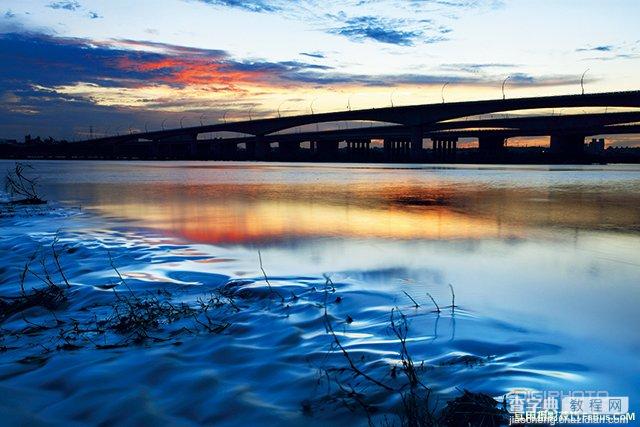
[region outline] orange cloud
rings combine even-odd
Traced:
[[[263,70],[235,70],[232,66],[206,58],[190,58],[186,59],[169,57],[171,58],[145,59],[140,60],[129,58],[119,58],[116,65],[120,70],[149,73],[152,81],[185,86],[194,85],[221,86],[232,89],[241,84],[267,84],[271,74]]]

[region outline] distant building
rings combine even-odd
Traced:
[[[0,138],[0,144],[13,144],[17,143],[17,140],[13,139],[8,139]]]

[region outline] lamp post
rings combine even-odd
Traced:
[[[586,74],[589,70],[589,68],[587,68],[582,74],[580,82],[581,86],[581,94],[584,95],[584,78]]]
[[[509,75],[503,80],[502,85],[502,90],[503,100],[507,99],[506,98],[505,91],[505,85],[507,81],[511,76]]]
[[[445,87],[449,85],[449,82],[445,82],[442,87],[441,92],[441,97],[443,105],[445,102],[444,93]]]

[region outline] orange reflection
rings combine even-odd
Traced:
[[[574,191],[524,188],[486,188],[481,186],[461,185],[454,186],[433,182],[428,185],[411,183],[395,184],[356,182],[346,186],[330,184],[227,184],[181,185],[166,183],[119,186],[99,185],[89,191],[98,198],[92,206],[107,216],[123,218],[143,226],[161,230],[166,234],[196,242],[226,244],[327,237],[412,239],[469,239],[521,237],[532,227],[560,227],[582,229],[614,228],[637,221],[636,202],[623,195],[584,192],[581,188]]]
[[[434,239],[477,238],[499,236],[502,232],[499,224],[491,220],[471,217],[440,208],[414,212],[397,209],[373,209],[354,206],[313,204],[313,203],[283,201],[277,202],[266,201],[244,206],[235,203],[222,206],[207,204],[198,206],[189,204],[163,209],[141,203],[124,204],[112,207],[118,212],[110,211],[110,206],[104,206],[100,209],[110,214],[141,221],[146,225],[185,237],[192,241],[211,243],[239,243],[300,237],[320,237],[335,236],[357,238]]]

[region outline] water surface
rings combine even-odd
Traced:
[[[196,290],[214,288],[230,280],[245,280],[245,286],[265,289],[257,251],[273,286],[299,298],[288,307],[274,309],[268,301],[249,303],[223,335],[181,339],[180,345],[149,345],[110,351],[85,350],[55,353],[43,366],[18,368],[9,351],[2,354],[2,394],[11,397],[0,409],[27,419],[38,411],[51,419],[80,423],[113,421],[125,410],[142,420],[173,424],[256,422],[295,425],[314,423],[366,424],[366,419],[339,406],[316,408],[311,415],[301,410],[301,402],[320,396],[318,372],[327,364],[341,364],[340,355],[326,356],[331,344],[322,321],[323,275],[330,277],[341,299],[328,309],[348,349],[370,365],[396,361],[398,347],[388,328],[389,312],[397,307],[410,317],[410,350],[414,358],[430,367],[425,378],[444,398],[463,388],[499,396],[517,387],[541,390],[601,390],[630,397],[632,410],[638,408],[640,325],[640,167],[628,165],[570,167],[556,166],[347,165],[201,162],[88,162],[34,161],[44,194],[56,207],[50,213],[2,218],[3,287],[9,287],[36,243],[47,243],[58,230],[62,242],[83,248],[63,259],[74,284],[91,288],[78,297],[85,304],[104,295],[90,287],[114,275],[105,252],[110,251],[124,275],[139,289],[170,289],[187,301]],[[435,313],[427,292],[442,306],[450,305],[452,284],[458,309]],[[470,366],[453,363],[460,356],[475,356],[482,362]],[[417,309],[404,291],[421,304]],[[3,171],[12,163],[0,162]]]

